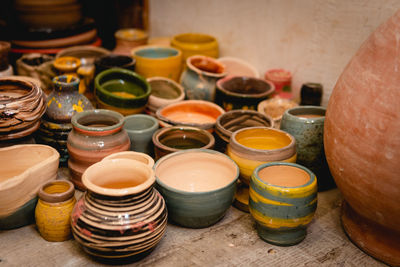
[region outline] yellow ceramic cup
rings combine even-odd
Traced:
[[[185,33],[174,36],[171,42],[171,46],[176,48],[182,51],[183,55],[183,62],[185,62],[188,57],[195,55],[203,55],[215,58],[218,58],[219,54],[218,42],[214,37],[209,35],[197,33]]]
[[[182,64],[182,52],[178,49],[166,46],[158,46],[141,46],[134,48],[131,52],[132,56],[136,61],[135,72],[144,77],[148,78],[157,76],[164,77],[178,81],[181,70]]]

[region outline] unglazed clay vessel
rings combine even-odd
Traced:
[[[217,80],[222,78],[226,76],[225,66],[218,61],[210,57],[204,56],[200,56],[199,55],[188,57],[186,63],[187,67],[182,73],[180,77],[180,84],[184,87],[185,91],[186,98],[192,100],[204,100],[213,102],[215,100],[216,88],[216,84]]]
[[[286,110],[295,107],[299,104],[291,100],[285,99],[278,97],[273,97],[273,98],[261,101],[258,105],[257,107],[257,111],[263,114],[270,116],[274,121],[274,127],[278,129],[279,129],[281,120],[283,115]]]
[[[214,149],[215,139],[212,134],[205,130],[194,127],[182,126],[175,126],[173,127],[167,127],[159,129],[158,131],[154,133],[152,138],[154,146],[156,160],[166,155],[180,150],[201,148],[206,149]]]
[[[218,43],[215,37],[206,34],[198,33],[185,33],[174,36],[171,41],[171,46],[181,50],[183,55],[182,59],[184,65],[186,61],[190,56],[198,55],[202,55],[214,58],[217,58],[219,55],[219,50]]]
[[[33,222],[34,220],[34,212],[37,200],[38,191],[42,184],[48,181],[56,179],[58,167],[59,154],[56,150],[49,146],[32,144],[17,145],[0,149],[0,229],[8,229],[20,227]]]
[[[249,77],[241,76],[229,76],[224,78],[217,81],[216,102],[218,104],[221,106],[227,111],[235,109],[256,110],[259,103],[264,100],[270,98],[273,93],[275,89],[274,85],[270,82],[261,79]]]
[[[156,177],[157,187],[165,199],[167,204],[170,219],[181,226],[193,228],[203,228],[212,225],[221,220],[232,203],[236,187],[236,183],[239,173],[237,165],[226,155],[216,151],[205,149],[190,149],[172,153],[165,156],[156,162],[154,168]]]
[[[72,117],[71,122],[73,128],[68,136],[67,145],[68,153],[70,157],[68,161],[68,166],[71,172],[71,178],[76,187],[81,190],[85,190],[81,180],[82,175],[89,166],[100,161],[105,157],[116,152],[127,151],[130,147],[130,140],[127,133],[123,128],[124,121],[124,117],[120,114],[114,111],[108,110],[96,109],[94,110],[86,111],[79,113]]]
[[[71,221],[74,238],[88,254],[115,264],[119,260],[137,260],[149,254],[161,240],[167,225],[167,210],[163,197],[152,187],[155,181],[154,172],[151,167],[135,160],[121,159],[104,160],[89,167],[83,175],[82,180],[87,190],[83,197],[76,204],[73,212]],[[96,241],[92,237],[97,237]]]
[[[22,138],[31,134],[39,128],[40,123],[40,119],[46,110],[46,106],[45,95],[41,89],[35,84],[31,82],[17,78],[0,78],[0,140],[6,140]]]
[[[324,133],[325,152],[330,169],[337,185],[342,193],[345,200],[341,219],[344,229],[352,241],[365,252],[393,266],[400,266],[400,210],[399,206],[400,192],[400,107],[399,103],[400,95],[400,77],[398,73],[399,64],[398,56],[400,29],[400,11],[397,11],[388,21],[383,24],[368,38],[348,64],[339,78],[330,98],[326,114]]]
[[[220,62],[225,65],[227,74],[229,76],[242,76],[249,77],[258,78],[261,76],[260,75],[258,71],[254,66],[243,60],[238,58],[232,57],[222,57],[217,59]]]
[[[45,240],[55,242],[61,242],[69,239],[72,237],[70,223],[72,210],[76,202],[74,186],[70,181],[64,180],[56,180],[48,182],[41,186],[38,194],[39,198],[35,211],[35,216],[36,224],[41,235]]]
[[[122,55],[129,56],[131,55],[131,50],[136,47],[139,46],[146,45],[148,41],[148,34],[144,31],[140,29],[130,28],[124,28],[116,31],[114,35],[116,41],[116,45],[113,51],[113,53]]]
[[[148,155],[144,153],[140,152],[130,151],[125,151],[121,152],[117,152],[109,155],[103,158],[103,160],[123,159],[129,159],[138,161],[145,164],[152,168],[154,165],[154,159]]]
[[[160,126],[175,126],[179,125],[184,126],[189,126],[207,130],[211,132],[214,130],[215,123],[218,117],[225,112],[222,108],[215,104],[208,101],[198,100],[186,100],[176,103],[170,104],[157,110],[156,116],[160,121]]]
[[[300,242],[306,237],[307,231],[307,227],[312,220],[317,206],[317,178],[310,170],[301,165],[290,163],[275,162],[261,165],[256,168],[253,173],[250,182],[250,189],[249,210],[256,223],[258,235],[265,241],[276,245],[283,246],[294,245]]]

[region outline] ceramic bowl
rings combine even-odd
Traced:
[[[156,115],[159,120],[161,126],[174,126],[178,125],[183,126],[189,126],[207,130],[213,132],[216,121],[219,116],[225,112],[222,108],[215,104],[208,101],[198,100],[185,100],[177,103],[170,104],[157,110]]]
[[[143,163],[147,165],[152,168],[154,165],[154,159],[148,155],[144,153],[140,152],[130,151],[122,151],[124,152],[120,152],[114,153],[103,158],[103,160],[124,159],[128,159],[138,161]]]
[[[59,153],[51,147],[45,145],[31,144],[17,145],[0,149],[0,228],[5,229],[9,229],[19,227],[27,224],[33,222],[34,218],[34,211],[37,200],[37,194],[41,185],[48,181],[56,179],[58,168]]]
[[[76,72],[77,69],[81,66],[81,62],[79,58],[67,56],[66,57],[62,57],[56,58],[54,62],[53,61],[53,66],[56,68],[59,73],[59,74],[66,73],[71,73]]]
[[[163,46],[141,46],[133,49],[131,53],[132,57],[136,59],[136,72],[141,75],[147,78],[158,76],[164,77],[178,81],[181,70],[182,64],[182,52],[179,50],[171,47]]]
[[[295,107],[299,105],[294,101],[277,97],[275,97],[270,99],[264,100],[259,103],[257,107],[257,111],[263,114],[267,115],[273,119],[274,123],[274,127],[279,129],[281,120],[283,115],[286,110]]]
[[[153,141],[155,152],[155,156],[156,160],[168,154],[178,151],[188,149],[195,149],[199,148],[208,149],[213,149],[215,143],[215,139],[212,134],[205,130],[193,127],[177,126],[173,127],[167,127],[160,129],[156,132],[154,134],[152,139]]]
[[[95,63],[96,74],[97,74],[105,70],[112,68],[121,68],[129,70],[134,71],[135,67],[135,60],[129,56],[113,54],[109,54],[100,57],[95,60],[94,65]]]
[[[102,72],[95,77],[95,94],[99,109],[102,108],[114,110],[124,115],[140,113],[144,110],[151,92],[150,86],[145,79],[134,72],[127,70],[114,68]]]
[[[207,227],[219,221],[224,215],[232,203],[235,191],[239,171],[237,165],[226,155],[216,151],[205,149],[191,149],[172,153],[163,157],[157,161],[154,167],[156,178],[156,185],[166,202],[170,219],[174,222],[184,227],[197,228]]]
[[[153,115],[160,108],[172,103],[175,103],[184,100],[185,95],[183,87],[179,84],[173,80],[167,78],[161,77],[153,77],[146,80],[150,85],[152,92],[149,97],[146,109],[149,114]]]
[[[171,41],[171,46],[176,48],[182,51],[183,56],[182,58],[183,62],[186,62],[186,59],[194,55],[202,55],[211,57],[216,58],[218,57],[219,53],[218,43],[215,37],[206,34],[198,33],[185,33],[174,36]]]
[[[74,46],[60,50],[56,55],[56,58],[68,56],[73,57],[79,58],[83,66],[88,65],[94,64],[94,60],[97,58],[110,53],[110,51],[106,49],[101,47],[89,46]]]
[[[217,81],[216,102],[218,104],[224,108],[227,111],[234,109],[245,109],[256,110],[259,103],[264,100],[270,97],[273,93],[275,89],[274,85],[270,82],[260,79],[251,77],[239,76],[228,76],[224,78]]]
[[[247,62],[241,59],[233,57],[222,57],[217,59],[220,62],[225,65],[227,74],[229,76],[244,76],[249,77],[258,78],[261,76],[260,75],[258,71],[254,66]]]

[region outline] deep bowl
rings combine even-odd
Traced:
[[[259,103],[257,107],[257,111],[261,113],[269,116],[273,119],[275,128],[279,128],[282,117],[285,111],[291,108],[298,106],[298,104],[292,100],[280,98],[279,97],[275,97],[270,99],[264,100]]]
[[[158,189],[163,196],[167,204],[170,219],[174,222],[184,227],[197,228],[207,227],[221,220],[231,205],[234,197],[239,170],[235,162],[225,155],[216,151],[205,149],[191,149],[172,153],[166,156],[157,161],[154,167],[156,178],[156,185]]]
[[[184,100],[185,97],[184,88],[179,84],[173,80],[167,78],[161,77],[152,77],[147,80],[151,87],[152,92],[148,99],[147,108],[148,113],[153,114],[161,107]]]

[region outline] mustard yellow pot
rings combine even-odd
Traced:
[[[218,59],[219,53],[218,43],[215,37],[209,35],[198,33],[183,33],[185,34],[180,34],[173,37],[171,41],[171,46],[176,48],[182,51],[183,56],[182,60],[186,63],[187,58],[194,55],[202,55],[212,57]]]
[[[36,224],[41,235],[47,241],[59,242],[67,240],[71,238],[71,232],[70,221],[72,210],[76,202],[74,194],[75,193],[74,186],[71,182],[64,180],[57,180],[46,183],[39,189],[39,199],[35,211]]]
[[[304,166],[292,163],[276,162],[261,165],[255,169],[251,178],[249,192],[250,196],[249,203],[249,209],[252,216],[256,222],[258,235],[264,240],[272,244],[285,246],[297,244],[303,240],[306,236],[306,228],[312,220],[317,206],[317,180],[315,175],[308,169]]]
[[[164,77],[178,81],[181,72],[182,62],[182,52],[175,48],[164,46],[158,46],[140,46],[133,49],[131,53],[133,58],[135,58],[136,62],[135,72],[142,76],[146,78],[155,77],[157,76]]]

